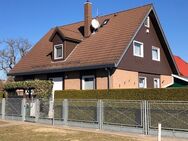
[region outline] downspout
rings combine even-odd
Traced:
[[[110,84],[110,69],[106,68],[105,69],[107,72],[107,93],[109,96]]]

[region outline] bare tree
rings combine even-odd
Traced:
[[[16,64],[21,58],[25,56],[30,49],[32,45],[31,44],[27,39],[6,39],[8,40],[4,40],[0,42],[0,71],[4,71],[7,74]]]

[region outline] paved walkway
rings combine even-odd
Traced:
[[[3,124],[0,124],[0,128],[6,127],[14,125],[29,125],[43,127],[47,127],[67,130],[78,131],[89,132],[101,134],[112,135],[123,136],[128,137],[132,137],[138,140],[139,141],[157,141],[157,136],[153,136],[147,135],[148,136],[141,134],[137,134],[121,132],[114,132],[101,130],[95,129],[81,128],[75,127],[61,126],[57,125],[59,126],[53,126],[37,123],[24,122],[18,121],[10,121],[6,120],[4,121],[0,120]],[[188,141],[188,139],[179,138],[171,137],[162,137],[162,141]],[[3,123],[4,122],[6,123]]]

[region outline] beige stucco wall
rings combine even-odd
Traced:
[[[111,80],[112,85],[112,89],[130,88],[138,88],[138,72],[128,71],[124,70],[116,69],[112,76],[112,82]]]
[[[64,83],[64,89],[67,90],[80,90],[80,76],[79,72],[69,72],[65,74]]]
[[[96,80],[97,84],[95,85],[97,85],[97,89],[107,89],[108,85],[107,87],[108,83],[107,80],[108,82],[107,76],[107,72],[105,71],[97,71],[96,74]]]
[[[164,88],[168,85],[173,83],[174,82],[174,78],[172,76],[162,75],[160,76],[161,84],[161,88]]]

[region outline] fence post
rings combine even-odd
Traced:
[[[39,116],[40,112],[40,103],[39,99],[36,99],[36,103],[35,112],[36,112],[35,115],[35,122],[39,121],[38,120],[40,115]]]
[[[99,128],[99,129],[103,129],[103,101],[102,100],[98,100],[97,105],[97,117]]]
[[[2,109],[1,110],[2,114],[1,112],[2,116],[3,121],[5,118],[5,108],[6,102],[4,97],[2,100]]]
[[[24,97],[22,100],[22,121],[25,121],[26,111],[26,99]]]
[[[51,100],[50,98],[49,103],[49,110],[48,117],[52,119],[52,125],[54,125],[54,102],[55,104],[54,100]]]
[[[66,125],[68,124],[68,101],[69,100],[65,99],[63,101],[63,124]]]
[[[147,135],[148,135],[149,127],[149,118],[147,117],[149,117],[148,113],[148,109],[149,105],[148,107],[148,101],[145,100],[141,103],[143,103],[143,126],[144,134]]]
[[[158,123],[158,141],[161,141],[161,123]]]
[[[149,101],[146,101],[147,106],[146,104],[147,110],[147,115],[146,113],[147,117],[147,136],[149,133],[150,120],[151,116],[150,118],[150,108]]]

